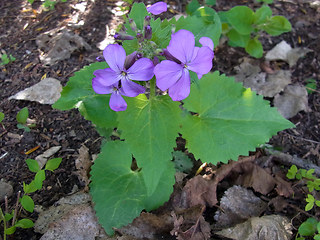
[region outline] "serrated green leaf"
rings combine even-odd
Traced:
[[[53,171],[57,169],[59,166],[62,160],[62,158],[56,158],[48,160],[45,166],[45,170]]]
[[[147,184],[148,195],[153,194],[166,167],[168,162],[172,160],[171,152],[176,144],[175,140],[178,135],[179,129],[180,110],[178,102],[174,102],[167,96],[159,96],[148,100],[145,95],[140,95],[135,98],[126,98],[128,106],[127,110],[118,114],[119,128],[122,132],[121,137],[125,139],[132,150],[133,155],[137,160],[138,164],[144,171],[144,180]],[[170,121],[168,121],[168,117],[170,117]]]
[[[263,6],[256,10],[256,12],[254,14],[254,24],[261,24],[265,22],[268,18],[272,16],[272,11],[270,7],[266,6]]]
[[[167,169],[160,178],[156,191],[157,195],[147,197],[147,192],[143,176],[145,170],[135,171],[131,171],[132,158],[132,154],[126,141],[115,141],[108,142],[102,147],[101,152],[95,161],[91,171],[91,179],[90,190],[95,207],[96,213],[101,224],[109,235],[113,234],[113,227],[117,228],[126,225],[131,222],[134,218],[138,216],[143,209],[151,210],[158,207],[168,200],[173,190],[174,178],[174,170],[172,162],[168,162]]]
[[[0,123],[3,121],[4,117],[5,116],[3,112],[0,112]]]
[[[68,110],[73,108],[77,108],[77,104],[82,101],[88,98],[93,97],[100,96],[96,94],[92,88],[92,78],[94,78],[93,71],[100,69],[104,69],[108,67],[107,62],[97,62],[87,66],[82,69],[76,72],[69,80],[67,84],[63,89],[61,93],[61,97],[52,105],[53,108],[61,110]]]
[[[296,176],[296,174],[298,170],[296,165],[292,165],[288,171],[287,175],[285,176],[289,179],[294,179]]]
[[[215,72],[206,75],[201,78],[199,87],[192,85],[189,97],[184,100],[184,106],[187,110],[197,114],[187,116],[184,120],[181,131],[183,136],[187,141],[187,149],[194,154],[196,158],[200,158],[204,162],[211,162],[215,164],[219,162],[226,162],[231,159],[236,160],[239,155],[247,155],[249,151],[254,151],[256,147],[269,140],[271,136],[284,129],[295,126],[280,115],[276,108],[271,108],[268,101],[263,100],[262,96],[257,95],[249,89],[245,89],[240,83],[236,83],[233,79]]]
[[[238,33],[235,29],[231,29],[227,34],[227,36],[229,39],[229,45],[233,46],[234,47],[241,47],[245,48],[248,43],[250,39],[250,35],[242,35]]]
[[[37,172],[33,181],[35,186],[37,190],[41,190],[43,182],[45,179],[45,171],[43,170],[41,170]]]
[[[29,219],[23,218],[25,219],[22,219],[18,221],[17,222],[15,225],[16,227],[25,228],[23,229],[28,228],[32,228],[34,225],[33,221]]]
[[[5,234],[10,235],[14,233],[16,229],[16,226],[11,226],[13,227],[8,228],[5,230]]]
[[[273,36],[277,36],[285,32],[287,32],[291,31],[291,24],[285,17],[281,16],[274,16],[270,18],[267,23],[261,26],[261,28],[269,34]]]
[[[28,159],[26,160],[26,164],[27,164],[30,171],[36,173],[40,170],[40,169],[39,165],[37,161],[33,159]]]
[[[134,20],[133,21],[135,22],[138,29],[143,30],[144,24],[145,15],[146,17],[148,14],[148,12],[145,5],[141,2],[142,3],[134,3],[129,14],[129,18]]]
[[[176,171],[183,172],[187,173],[192,169],[193,165],[192,161],[184,152],[180,151],[175,151],[172,153],[173,157]]]
[[[252,39],[250,39],[245,47],[246,52],[250,54],[252,56],[256,58],[261,58],[263,55],[263,48],[261,42],[256,38]]]
[[[210,24],[205,22],[202,18],[195,16],[189,16],[185,18],[180,18],[176,23],[176,31],[183,29],[191,31],[194,35],[196,40],[196,46],[200,46],[199,42],[198,42],[201,37],[208,37],[212,39],[214,44],[214,46],[218,46],[222,30],[220,19],[217,13],[214,16],[214,24]]]
[[[167,47],[171,38],[172,31],[173,25],[176,21],[175,18],[169,21],[168,22],[166,18],[163,22],[161,22],[159,17],[155,20],[151,19],[150,23],[152,30],[152,38],[151,40],[157,44],[158,48],[162,49]]]
[[[187,4],[186,8],[186,12],[188,15],[192,15],[201,5],[199,4],[198,0],[192,0],[191,2]]]
[[[316,219],[312,218],[308,218],[306,221],[301,224],[298,230],[298,233],[303,236],[310,236],[314,235],[317,229],[317,225],[318,221]]]
[[[30,196],[24,195],[20,200],[22,207],[29,212],[31,212],[32,213],[34,209],[34,202]]]
[[[18,123],[23,124],[25,124],[27,120],[27,119],[29,116],[29,111],[27,107],[22,108],[19,112],[18,112],[16,116],[16,121],[17,119]]]
[[[238,32],[243,35],[247,35],[251,33],[253,31],[253,27],[252,25],[254,21],[254,13],[249,7],[243,6],[236,6],[231,9],[226,13],[227,15],[227,19],[231,26]]]

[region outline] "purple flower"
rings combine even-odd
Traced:
[[[104,49],[103,53],[104,57],[110,68],[101,69],[94,71],[95,78],[92,79],[92,86],[95,92],[99,94],[112,94],[109,103],[111,109],[115,111],[123,111],[126,109],[127,105],[121,95],[130,97],[134,97],[145,92],[145,88],[131,80],[142,81],[150,80],[153,76],[154,65],[150,59],[144,58],[137,59],[137,53],[135,52],[127,56],[122,46],[115,44],[110,44]]]
[[[186,30],[182,29],[173,34],[170,42],[167,48],[169,59],[163,61],[155,67],[154,71],[157,87],[163,91],[169,89],[169,95],[173,101],[179,101],[184,99],[190,94],[190,80],[189,69],[197,74],[199,78],[200,78],[211,70],[212,66],[212,60],[214,55],[213,50],[213,43],[211,39],[203,36],[199,41],[202,45],[202,47],[195,47],[195,39],[193,33]]]
[[[147,11],[153,14],[154,15],[158,15],[162,13],[167,11],[167,4],[164,2],[160,2],[162,1],[158,2],[154,4],[149,7],[147,7]]]

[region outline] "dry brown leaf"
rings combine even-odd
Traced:
[[[132,236],[139,239],[154,239],[156,235],[159,235],[170,231],[173,227],[173,221],[172,217],[168,214],[164,214],[159,216],[149,213],[143,212],[139,217],[135,218],[133,222],[132,223],[117,230],[119,233]]]
[[[253,163],[247,162],[248,163],[238,164],[237,167],[233,170],[238,172],[239,176],[237,180],[236,179],[236,184],[241,185],[245,187],[251,187],[256,191],[261,193],[265,195],[267,194],[274,189],[276,182],[272,176],[264,169],[257,165]]]
[[[85,183],[85,191],[88,191],[88,186],[90,181],[89,178],[89,172],[92,164],[89,153],[89,149],[84,145],[83,144],[79,150],[79,154],[78,157],[75,161],[75,164],[77,171],[78,169],[77,173],[79,180]]]
[[[170,233],[175,236],[176,236],[178,240],[204,240],[209,239],[211,235],[210,230],[211,232],[210,224],[206,221],[202,215],[205,209],[205,206],[198,205],[182,211],[178,213],[178,217],[173,211],[171,214],[173,218],[174,222],[174,228]]]
[[[277,174],[275,176],[276,185],[277,183],[276,189],[275,189],[280,196],[289,197],[293,196],[294,192],[294,190],[292,188],[292,184],[290,182],[286,181],[281,177]]]

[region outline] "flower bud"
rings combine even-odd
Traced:
[[[159,62],[159,58],[155,56],[153,59],[153,61],[152,61],[155,67]]]
[[[132,30],[135,32],[137,31],[137,27],[135,21],[134,23],[133,19],[129,19],[128,22],[129,20],[129,24]]]
[[[143,41],[143,34],[139,32],[138,32],[136,36],[136,37],[140,43],[141,42]]]
[[[152,35],[152,29],[150,25],[148,25],[144,27],[144,38],[147,39],[151,39]]]
[[[145,15],[144,22],[144,26],[150,25],[150,23],[151,17],[147,15],[146,17]]]
[[[173,56],[171,54],[167,49],[164,49],[163,52],[163,56],[165,56],[167,60],[170,60],[176,62],[180,64],[182,62],[180,61]]]
[[[137,52],[135,51],[126,57],[124,65],[125,69],[129,69],[134,63],[137,59]]]
[[[133,40],[134,38],[135,37],[122,33],[116,33],[114,36],[115,39],[118,40]]]
[[[99,62],[101,62],[105,60],[103,56],[99,56],[95,58],[97,59],[96,60]]]

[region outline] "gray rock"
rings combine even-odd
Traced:
[[[13,188],[10,184],[5,182],[1,180],[0,183],[0,202],[4,201],[6,195],[8,197],[12,196],[13,192]]]
[[[56,79],[52,78],[47,78],[42,80],[38,83],[34,85],[19,92],[13,96],[9,97],[9,100],[13,99],[20,100],[36,101],[42,104],[49,104],[51,105],[57,101],[60,97],[60,92],[62,91],[62,87],[60,81]]]

